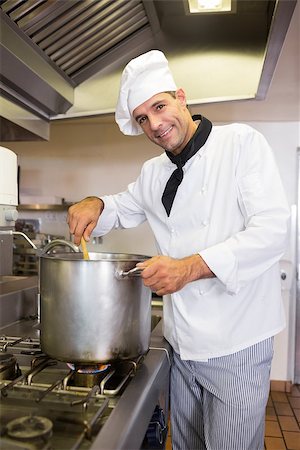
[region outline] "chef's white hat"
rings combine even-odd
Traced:
[[[122,133],[126,135],[138,135],[143,133],[142,129],[132,116],[134,109],[158,93],[169,91],[176,91],[177,89],[175,82],[169,68],[167,59],[161,51],[157,50],[152,50],[130,61],[125,68],[122,74],[120,88],[119,96],[116,108],[115,119]]]

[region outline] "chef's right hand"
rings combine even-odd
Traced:
[[[74,204],[68,209],[67,222],[69,226],[70,233],[74,235],[74,243],[79,246],[82,235],[86,241],[90,241],[90,236],[93,230],[97,224],[99,218],[104,208],[104,204],[102,200],[97,197],[92,196],[84,199],[78,203]]]

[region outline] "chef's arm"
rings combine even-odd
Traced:
[[[69,208],[67,218],[67,222],[69,226],[70,232],[74,237],[74,243],[78,246],[80,243],[82,235],[86,241],[89,241],[91,233],[97,224],[100,216],[104,208],[104,204],[103,200],[95,196],[91,196],[84,199],[80,202],[73,205]]]
[[[99,198],[95,196],[88,197],[70,207],[68,211],[67,221],[70,231],[74,236],[74,243],[79,245],[82,234],[87,242],[92,234],[96,236],[101,236],[105,235],[114,229],[132,228],[137,226],[146,220],[145,214],[142,208],[136,202],[131,192],[131,190],[135,183],[128,186],[128,191],[113,195],[105,196]]]
[[[244,229],[234,233],[225,240],[202,250],[199,253],[229,294],[236,294],[246,285],[254,280],[268,270],[272,270],[285,253],[289,236],[290,216],[290,210],[272,152],[264,137],[259,133],[252,133],[241,145],[242,149],[236,169],[237,193],[237,198],[241,212],[244,218]],[[224,218],[224,227],[226,219]]]
[[[143,269],[141,276],[143,277],[144,284],[159,295],[166,295],[180,290],[188,283],[196,280],[215,277],[214,273],[213,273],[203,259],[198,253],[190,256],[179,259],[172,258],[167,256],[155,256],[141,263],[138,263],[137,266]]]
[[[161,256],[158,260],[151,258],[142,274],[145,283],[160,295],[174,292],[180,289],[189,282],[215,276],[229,294],[237,294],[243,287],[274,267],[285,252],[286,248],[289,228],[290,211],[271,149],[262,135],[249,129],[245,135],[241,136],[240,148],[235,169],[235,180],[239,213],[244,217],[244,228],[234,231],[234,217],[229,213],[223,217],[223,223],[218,225],[233,229],[227,238],[200,250],[198,255],[194,255],[178,260]],[[162,273],[161,280],[158,276]]]
[[[276,264],[285,252],[288,234],[289,208],[281,198],[278,190],[273,202],[278,202],[276,206],[272,205],[271,198],[265,209],[247,218],[248,222],[246,228],[234,234],[226,240],[202,250],[196,254],[180,259],[163,256],[157,256],[137,265],[144,269],[141,275],[146,285],[159,295],[171,294],[183,288],[187,283],[201,279],[217,277],[229,294],[237,294],[240,289]]]
[[[290,217],[288,208],[277,209],[277,215],[257,215],[252,217],[249,222],[246,229],[234,235],[225,241],[200,251],[200,256],[204,259],[229,294],[237,294],[245,285],[258,277],[277,263],[284,254],[286,250],[288,238],[289,220]]]

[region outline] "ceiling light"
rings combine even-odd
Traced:
[[[187,14],[214,13],[231,13],[236,12],[236,0],[186,0],[185,7]]]
[[[197,2],[199,11],[201,8],[208,9],[213,9],[220,8],[222,5],[222,0],[198,0]]]

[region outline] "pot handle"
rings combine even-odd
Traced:
[[[51,252],[54,247],[59,246],[65,246],[69,247],[72,251],[77,253],[80,252],[80,249],[74,244],[72,242],[61,239],[54,239],[54,240],[49,242],[42,250],[42,254],[46,254]]]
[[[124,271],[122,270],[116,273],[117,278],[120,279],[127,277],[139,277],[143,271],[144,270],[138,267],[134,267],[134,268],[128,271]]]

